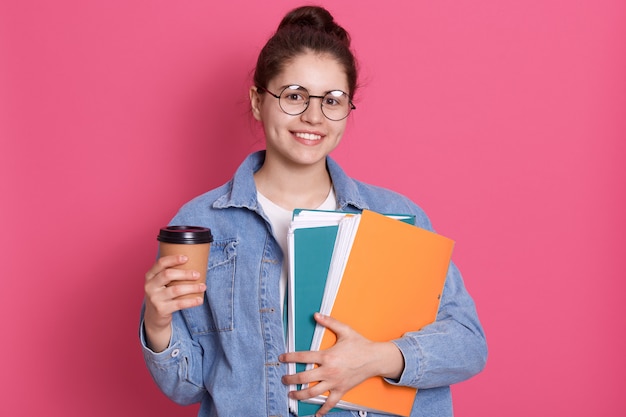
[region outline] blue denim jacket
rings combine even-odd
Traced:
[[[200,306],[180,311],[173,315],[171,342],[164,352],[155,353],[146,347],[143,330],[140,335],[145,361],[150,372],[161,390],[174,401],[181,404],[201,403],[199,417],[250,417],[289,416],[286,386],[281,383],[281,376],[287,373],[286,365],[278,362],[278,356],[285,351],[285,345],[279,293],[279,282],[283,254],[271,231],[271,226],[257,199],[253,173],[261,167],[265,155],[262,151],[250,155],[238,169],[231,181],[188,202],[173,219],[171,224],[186,224],[210,227],[214,236],[209,261],[205,302]],[[460,274],[455,265],[451,263],[436,322],[418,331],[408,333],[394,341],[405,357],[405,368],[399,380],[387,382],[418,388],[411,416],[452,416],[450,385],[464,380],[481,371],[486,361],[487,349],[483,331],[478,319],[473,301],[466,291]],[[391,191],[359,182],[348,177],[333,159],[328,158],[327,162],[340,210],[356,212],[365,209],[386,213],[414,213],[417,226],[432,230],[430,222],[423,211],[407,198]],[[355,416],[359,413],[341,411],[332,413],[333,417]]]

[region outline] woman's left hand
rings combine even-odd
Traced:
[[[404,359],[399,349],[391,342],[374,342],[367,339],[347,325],[331,317],[316,313],[315,320],[321,325],[334,332],[338,338],[334,346],[321,351],[308,351],[285,353],[280,356],[281,362],[312,363],[319,365],[313,369],[290,375],[285,375],[282,380],[285,385],[294,384],[318,383],[303,390],[290,392],[290,398],[300,400],[311,398],[329,392],[326,402],[315,415],[323,416],[332,409],[347,391],[369,378],[375,376],[381,376],[398,380],[404,368]]]

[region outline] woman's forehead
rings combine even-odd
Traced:
[[[348,92],[348,82],[345,70],[338,60],[331,55],[325,54],[317,54],[310,52],[298,55],[288,62],[280,73],[269,82],[272,87],[283,87],[296,84],[304,87],[312,93],[316,94],[333,90],[340,90]]]

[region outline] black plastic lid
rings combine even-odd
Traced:
[[[168,226],[160,229],[159,235],[157,236],[157,240],[161,242],[179,244],[198,244],[209,243],[213,241],[213,237],[209,228],[182,225],[180,226]]]

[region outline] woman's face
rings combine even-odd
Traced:
[[[266,92],[261,94],[253,87],[250,92],[253,114],[256,119],[262,122],[266,138],[266,162],[271,161],[281,162],[284,166],[291,167],[320,164],[325,164],[325,158],[339,143],[346,126],[346,119],[333,121],[326,118],[321,109],[321,98],[311,98],[308,108],[299,115],[295,116],[284,113],[279,106],[279,100]],[[265,88],[278,96],[285,86],[298,85],[307,89],[310,95],[323,96],[329,91],[340,90],[348,93],[348,81],[343,67],[331,55],[308,52],[298,56],[285,66],[284,70],[270,81]]]

